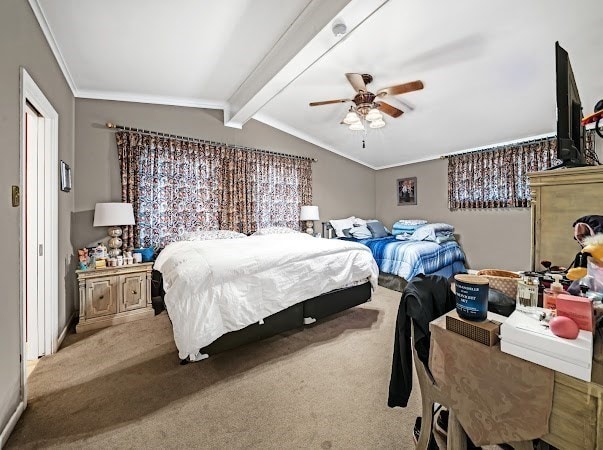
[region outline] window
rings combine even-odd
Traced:
[[[282,226],[300,229],[300,206],[312,203],[312,172],[311,159],[199,142],[172,139],[167,137],[130,132],[118,132],[116,136],[121,167],[122,199],[133,204],[136,223],[135,227],[124,227],[124,246],[162,247],[187,231],[222,229],[250,233],[261,227]]]
[[[553,137],[546,139],[522,143],[480,151],[448,156],[448,187],[449,209],[456,209],[528,207],[530,200],[530,190],[526,173],[544,170],[559,163],[556,157],[557,140]],[[586,149],[594,151],[594,136],[592,132],[586,132]]]

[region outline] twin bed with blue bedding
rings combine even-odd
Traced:
[[[419,274],[437,274],[449,277],[455,273],[466,272],[464,264],[465,259],[464,254],[456,241],[451,241],[440,244],[428,241],[420,241],[400,240],[393,236],[357,240],[350,238],[343,238],[353,240],[369,247],[378,265],[380,272],[396,275],[409,281]]]
[[[449,277],[457,273],[465,273],[465,256],[453,235],[454,227],[447,224],[429,224],[425,221],[414,220],[397,222],[394,226],[392,236],[379,222],[376,227],[371,226],[373,221],[365,221],[361,219],[350,218],[326,223],[327,229],[335,222],[333,229],[341,239],[357,242],[367,246],[371,251],[380,271],[380,280],[384,275],[390,282],[392,276],[398,277],[408,281],[420,274],[435,274]],[[355,233],[354,231],[364,229],[363,222],[369,229],[368,237],[363,233]],[[353,226],[350,230],[342,229],[347,226]],[[379,227],[383,230],[375,232]]]

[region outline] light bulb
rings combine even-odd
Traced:
[[[385,122],[381,119],[377,119],[379,120],[375,120],[370,123],[370,128],[375,129],[381,128],[385,126]]]
[[[343,121],[344,123],[350,125],[359,122],[360,120],[358,116],[354,111],[349,111]]]
[[[373,121],[382,119],[382,114],[376,108],[372,108],[368,113],[365,118],[369,121]]]
[[[350,130],[356,131],[360,131],[364,130],[364,128],[363,124],[359,121],[350,125]]]

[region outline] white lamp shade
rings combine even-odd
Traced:
[[[304,221],[308,221],[319,220],[319,210],[318,206],[301,206],[300,220]]]
[[[369,128],[376,129],[381,128],[385,126],[385,122],[381,119],[379,119],[372,121],[369,126],[371,127]]]
[[[368,121],[372,121],[382,119],[382,114],[376,109],[374,108],[370,110],[366,117],[367,122]]]
[[[134,225],[135,223],[132,204],[128,203],[97,203],[95,208],[94,221],[93,226],[111,226]]]
[[[350,125],[354,123],[359,122],[360,120],[358,116],[355,112],[351,111],[349,112],[348,112],[346,116],[343,120],[343,123]]]

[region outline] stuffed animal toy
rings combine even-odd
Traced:
[[[588,257],[590,261],[595,267],[599,273],[603,267],[603,233],[599,233],[585,238],[580,242],[583,246],[582,250],[576,256],[573,268],[568,271],[567,278],[571,280],[578,280],[588,275]]]
[[[78,249],[78,254],[79,264],[80,270],[85,270],[88,268],[89,260],[88,250],[89,249],[86,248],[82,249]]]

